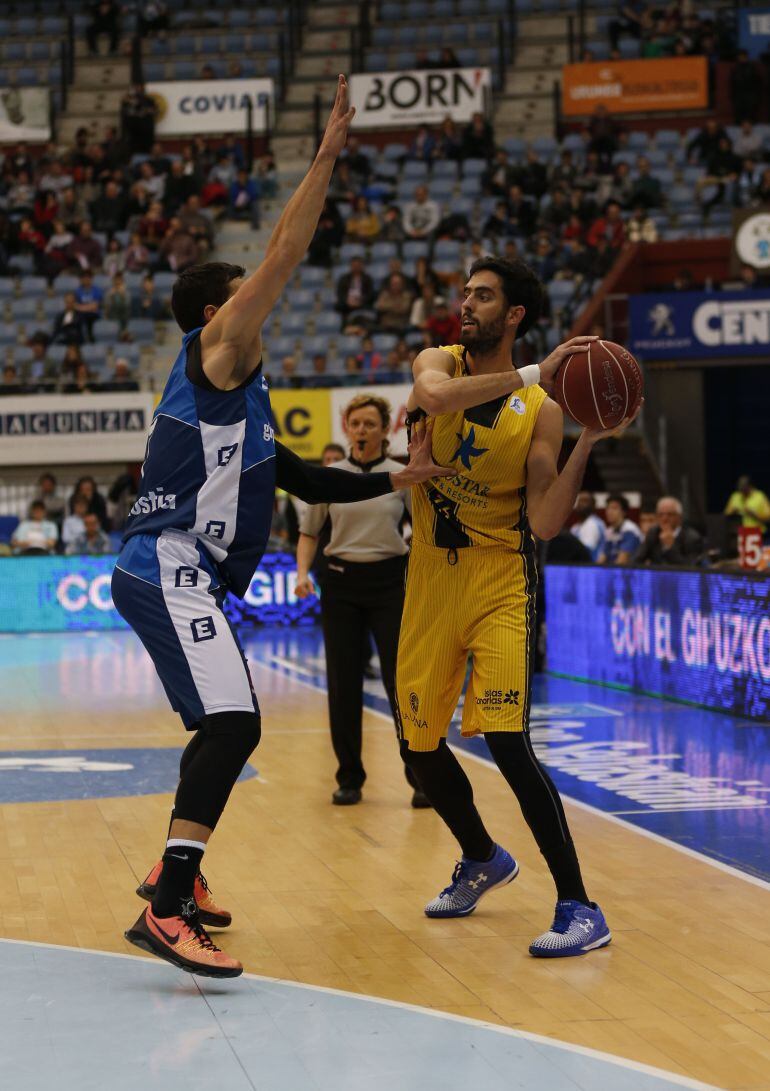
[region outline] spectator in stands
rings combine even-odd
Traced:
[[[103,34],[108,37],[110,54],[115,54],[118,48],[120,33],[120,5],[114,0],[97,0],[89,4],[90,23],[86,26],[86,37],[89,53],[95,55],[98,51],[98,40]]]
[[[248,220],[255,231],[260,227],[260,190],[258,182],[249,176],[245,169],[239,169],[229,188],[228,201],[228,214],[231,219],[238,220]]]
[[[158,294],[155,281],[152,275],[148,273],[144,276],[139,294],[133,300],[132,307],[133,317],[142,318],[147,318],[158,321],[168,317],[169,311],[168,302]]]
[[[378,317],[378,324],[383,330],[402,332],[408,328],[412,302],[414,295],[407,285],[403,276],[394,274],[389,277],[386,285],[378,295],[375,305]]]
[[[461,62],[451,47],[445,46],[440,50],[438,61],[435,67],[441,69],[458,68],[462,67]]]
[[[65,503],[57,494],[57,480],[54,474],[49,471],[44,471],[38,478],[36,493],[32,499],[43,502],[48,517],[60,524],[64,516]]]
[[[629,201],[630,206],[640,205],[646,208],[660,208],[663,202],[662,189],[660,180],[651,174],[649,160],[644,156],[640,156],[637,161],[637,173],[632,185]]]
[[[639,205],[634,210],[631,216],[626,223],[626,235],[630,243],[642,242],[652,243],[658,241],[658,230],[655,221],[650,217],[645,208]]]
[[[622,209],[627,209],[632,202],[633,182],[631,176],[629,163],[621,159],[617,164],[614,169],[609,190],[608,197],[618,203]]]
[[[709,117],[706,121],[704,127],[687,145],[687,155],[690,162],[705,164],[713,154],[718,152],[720,141],[728,136],[716,118]]]
[[[409,318],[409,326],[416,329],[427,329],[427,322],[434,312],[437,292],[434,284],[429,281],[423,285],[419,295],[413,300]]]
[[[737,517],[742,525],[746,527],[757,527],[761,529],[764,535],[770,525],[770,501],[765,493],[754,486],[749,475],[742,475],[737,482],[735,490],[730,496],[724,510],[725,515],[729,517]]]
[[[58,528],[54,522],[47,517],[46,507],[44,501],[37,499],[32,501],[29,507],[28,516],[18,524],[11,537],[11,545],[14,552],[19,555],[44,554],[49,554],[54,552],[59,536]]]
[[[313,354],[311,363],[312,371],[312,386],[323,388],[334,385],[334,379],[327,374],[327,358],[325,353],[321,352]]]
[[[541,232],[536,236],[534,253],[530,256],[529,263],[543,283],[548,284],[554,277],[557,267],[556,257],[549,234],[545,232]]]
[[[107,377],[105,383],[102,384],[102,389],[125,391],[138,391],[139,385],[133,373],[128,360],[124,357],[117,357],[114,362],[112,371]]]
[[[101,316],[102,305],[104,294],[101,288],[94,284],[92,272],[86,269],[79,276],[80,283],[75,292],[75,308],[79,316],[86,340],[93,341],[93,325]]]
[[[740,125],[740,129],[733,143],[733,151],[743,159],[755,160],[761,157],[763,146],[763,138],[761,132],[756,129],[750,119],[744,119]]]
[[[664,496],[659,499],[656,506],[656,524],[647,533],[634,557],[634,563],[672,566],[693,565],[697,564],[703,553],[704,545],[703,538],[695,528],[683,523],[683,511],[681,503],[676,497]]]
[[[84,520],[88,512],[88,502],[84,496],[79,496],[74,499],[71,513],[66,516],[63,521],[61,535],[61,541],[66,553],[72,544],[85,533],[85,524]]]
[[[405,206],[403,223],[406,234],[410,239],[429,239],[438,225],[441,217],[440,209],[437,203],[429,197],[428,190],[425,185],[418,185],[415,190],[414,200]]]
[[[448,115],[441,124],[437,142],[436,157],[451,160],[460,160],[462,156],[462,139],[455,123]]]
[[[71,392],[76,390],[79,384],[88,382],[87,366],[82,356],[80,346],[75,344],[68,344],[58,374],[58,390]]]
[[[738,52],[730,74],[730,92],[733,106],[734,120],[736,124],[756,122],[761,95],[758,91],[762,84],[762,80],[758,66],[749,56],[746,50],[742,49]]]
[[[534,149],[530,148],[526,153],[524,165],[518,171],[518,182],[525,194],[538,201],[546,191],[548,185],[547,168],[541,161],[538,154]]]
[[[525,196],[519,185],[514,185],[509,188],[507,199],[507,209],[510,232],[515,235],[530,236],[534,230],[537,217],[537,210],[531,199]]]
[[[17,237],[19,252],[31,255],[36,271],[43,272],[45,267],[44,254],[46,240],[44,236],[35,226],[31,218],[25,217],[20,220]]]
[[[598,158],[598,165],[600,169],[606,172],[611,169],[612,158],[618,149],[619,139],[619,128],[603,103],[599,103],[595,108],[587,125],[587,130],[589,138],[587,148],[589,154],[594,153]]]
[[[380,235],[380,240],[398,243],[403,242],[406,236],[402,220],[401,211],[397,205],[390,205],[385,208],[382,221]]]
[[[126,285],[125,279],[122,273],[117,273],[112,278],[111,285],[104,297],[104,306],[103,313],[105,318],[118,323],[121,332],[125,331],[132,309],[131,297]]]
[[[166,179],[166,184],[164,194],[164,208],[167,215],[177,214],[186,201],[196,190],[196,182],[194,176],[185,172],[184,162],[180,159],[174,159],[171,164],[169,173]]]
[[[34,207],[35,195],[35,188],[31,182],[31,173],[21,169],[15,176],[15,180],[8,190],[6,197],[6,206],[9,213],[13,216],[32,215]]]
[[[461,148],[461,155],[462,159],[471,158],[491,160],[495,150],[495,142],[492,126],[484,117],[482,113],[476,112],[463,132]]]
[[[34,206],[33,220],[36,227],[47,237],[50,233],[53,222],[57,215],[58,209],[58,201],[56,195],[50,190],[39,190]]]
[[[173,217],[170,221],[165,235],[158,249],[158,267],[180,273],[198,262],[200,258],[198,247],[194,239],[183,227],[179,217]]]
[[[107,247],[107,251],[103,263],[103,273],[113,279],[118,273],[123,274],[126,268],[126,255],[118,239],[114,237],[109,240]]]
[[[149,250],[144,244],[139,233],[135,232],[130,237],[130,241],[125,252],[125,265],[126,271],[134,273],[139,272],[143,272],[148,269],[151,263],[151,255]]]
[[[428,317],[425,325],[434,346],[458,344],[461,328],[459,316],[449,310],[446,299],[442,296],[436,296],[432,313]]]
[[[570,218],[570,209],[566,192],[562,189],[557,189],[552,192],[550,201],[541,208],[539,219],[539,225],[551,231],[557,236],[562,234]]]
[[[121,103],[121,125],[123,136],[127,142],[129,155],[148,153],[155,141],[155,126],[157,114],[157,105],[151,96],[147,95],[143,84],[134,84],[126,94]]]
[[[361,151],[359,139],[349,135],[347,143],[338,160],[347,164],[350,177],[357,186],[365,186],[370,177],[372,168],[368,156]]]
[[[360,352],[356,358],[358,373],[367,378],[371,379],[382,365],[383,361],[382,354],[375,349],[373,341],[371,337],[367,336],[362,339]]]
[[[206,63],[201,67],[199,78],[205,80],[213,80],[217,79],[217,73],[214,68],[210,63]]]
[[[516,172],[509,161],[507,152],[503,149],[497,149],[492,161],[482,175],[482,189],[485,194],[502,197],[506,196],[516,177]]]
[[[562,149],[557,162],[550,168],[549,184],[553,193],[558,187],[569,191],[574,185],[579,173],[578,167],[574,159],[573,152],[569,149]]]
[[[724,199],[728,185],[734,188],[742,168],[742,161],[734,154],[729,136],[725,135],[718,140],[717,148],[709,152],[705,165],[705,173],[696,181],[696,195],[701,201],[704,213]],[[704,190],[712,189],[704,201]]]
[[[79,228],[80,224],[88,217],[88,210],[85,202],[73,186],[64,190],[59,200],[58,217],[65,225],[67,230],[74,234]]]
[[[570,531],[578,538],[589,551],[594,562],[598,561],[604,551],[605,535],[605,524],[596,513],[595,499],[589,491],[581,491],[576,498],[575,509],[576,521]]]
[[[83,496],[88,504],[88,512],[96,514],[103,529],[109,529],[105,499],[98,489],[94,478],[89,475],[79,478],[75,485],[68,504],[69,511],[73,512],[74,497]]]
[[[332,264],[332,250],[339,246],[344,235],[344,224],[334,201],[327,198],[324,204],[317,227],[308,249],[308,260],[310,264],[328,267]]]
[[[372,310],[375,298],[375,286],[371,277],[365,270],[363,260],[359,257],[353,257],[350,262],[350,270],[338,279],[336,287],[336,295],[337,299],[336,308],[341,315],[344,324],[357,312],[364,310]]]
[[[69,249],[74,237],[61,220],[57,219],[53,221],[51,233],[45,245],[41,267],[44,271],[44,275],[51,281],[69,264]]]
[[[435,156],[437,147],[436,140],[426,125],[420,125],[414,138],[409,147],[408,154],[408,159],[430,163]]]
[[[770,202],[770,169],[763,169],[760,178],[759,182],[755,188],[753,195],[754,199],[754,203],[762,205]]]
[[[78,309],[76,294],[72,292],[67,292],[64,297],[64,307],[55,320],[52,333],[52,344],[78,345],[82,344],[84,339],[84,330],[81,315]]]
[[[596,247],[600,238],[605,239],[611,250],[617,250],[622,246],[625,240],[625,225],[621,213],[621,208],[617,201],[609,200],[606,204],[602,215],[593,222],[587,233],[586,240],[589,246]]]
[[[365,243],[373,242],[379,236],[382,226],[378,215],[371,209],[366,197],[359,195],[354,199],[352,212],[345,225],[346,234],[351,241]]]
[[[603,550],[598,559],[599,563],[613,565],[622,565],[630,563],[642,540],[641,530],[629,517],[630,504],[623,494],[612,494],[607,498],[605,510],[605,540]]]
[[[92,225],[88,220],[84,220],[80,225],[78,233],[71,243],[68,249],[68,257],[85,271],[98,270],[101,266],[103,258],[103,249],[101,243],[93,235]]]
[[[142,242],[154,256],[166,236],[168,229],[169,223],[164,214],[161,202],[151,202],[147,212],[139,221],[138,230]]]
[[[137,29],[140,37],[147,37],[169,31],[170,18],[167,4],[161,0],[144,0],[138,5],[137,18]]]
[[[99,519],[95,513],[87,512],[83,516],[84,532],[71,542],[66,551],[70,555],[103,555],[112,552],[109,536],[102,530]]]
[[[279,389],[294,388],[298,388],[303,385],[302,380],[297,374],[297,365],[296,358],[292,355],[287,355],[282,358],[280,373],[277,378],[273,380],[271,385]]]
[[[7,394],[12,394],[18,392],[18,388],[22,385],[22,381],[14,364],[7,362],[2,366],[2,393]]]
[[[111,235],[125,226],[127,215],[127,204],[119,186],[114,180],[108,180],[105,185],[102,193],[94,202],[91,207],[92,226],[98,231]]]
[[[754,267],[744,263],[742,264],[737,278],[723,282],[721,286],[723,290],[736,290],[743,291],[766,290],[770,285],[770,279],[767,275],[763,275]]]
[[[55,382],[58,373],[56,367],[47,355],[49,341],[46,335],[38,331],[26,342],[32,353],[32,358],[25,365],[23,371],[23,378],[26,383],[37,384],[46,384]]]
[[[213,246],[214,236],[212,219],[201,210],[201,201],[198,193],[193,193],[187,199],[178,217],[183,227],[195,239],[200,255],[200,260],[204,260]]]

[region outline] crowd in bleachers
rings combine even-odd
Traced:
[[[141,348],[154,340],[157,321],[169,317],[170,288],[178,272],[207,257],[213,245],[218,217],[246,218],[257,227],[261,195],[274,189],[274,167],[269,157],[258,162],[255,178],[247,173],[242,146],[232,139],[209,142],[197,138],[178,154],[166,154],[144,121],[124,125],[121,135],[113,128],[102,143],[91,142],[85,129],[78,132],[73,148],[63,151],[50,144],[36,157],[23,143],[5,154],[0,165],[0,303],[4,320],[0,325],[0,352],[4,353],[2,393],[44,389],[87,390],[102,385],[135,390]],[[126,96],[129,104],[144,92],[136,88]],[[146,140],[148,151],[135,150]]]
[[[766,202],[770,194],[770,127],[746,122],[726,129],[712,119],[684,134],[668,128],[654,134],[622,128],[600,107],[582,131],[569,134],[561,142],[549,137],[497,140],[491,126],[479,116],[463,130],[448,120],[436,133],[422,127],[409,145],[392,143],[381,150],[352,138],[341,158],[308,257],[287,294],[285,307],[271,319],[267,344],[269,378],[277,387],[398,380],[409,375],[410,362],[420,348],[456,338],[460,300],[467,267],[481,253],[495,252],[528,260],[548,286],[548,307],[522,346],[522,360],[554,346],[568,329],[576,313],[628,243],[729,235],[733,208]],[[762,286],[754,272],[747,269],[742,287]]]

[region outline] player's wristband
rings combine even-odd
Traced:
[[[519,369],[518,372],[522,382],[522,388],[526,388],[540,383],[541,379],[541,372],[539,364],[531,364]]]

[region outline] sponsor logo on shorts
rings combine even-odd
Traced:
[[[410,707],[413,713],[417,714],[419,710],[419,699],[416,693],[411,692],[409,697]]]
[[[476,706],[490,710],[496,710],[506,705],[519,705],[519,701],[520,691],[511,689],[504,691],[501,689],[485,689],[483,696],[476,697]]]

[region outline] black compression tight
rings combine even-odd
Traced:
[[[232,790],[246,763],[259,742],[261,735],[261,719],[256,713],[232,711],[206,716],[183,753],[180,763],[180,778],[171,819],[189,820],[214,830]]]
[[[495,732],[484,735],[495,762],[516,796],[524,817],[553,876],[559,899],[573,899],[588,904],[588,897],[583,884],[579,865],[558,791],[534,753],[528,732]],[[412,770],[429,800],[458,840],[464,855],[473,860],[488,860],[495,846],[474,804],[471,784],[454,755],[443,740],[437,750],[423,753],[412,751],[402,742],[402,757]]]

